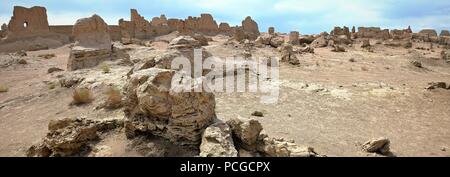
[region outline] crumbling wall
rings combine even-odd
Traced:
[[[73,25],[56,25],[54,26],[49,26],[50,30],[50,32],[56,33],[64,35],[71,37],[72,41],[73,39],[72,33]]]
[[[242,28],[245,33],[248,37],[248,39],[253,40],[255,40],[260,34],[259,28],[257,23],[249,16],[242,21]]]
[[[1,26],[0,33],[0,39],[4,38],[5,36],[6,38],[7,32],[7,28],[8,28],[6,24],[4,24]]]
[[[121,30],[121,28],[117,25],[109,25],[108,28],[109,28],[109,32],[111,39],[111,40],[116,41],[120,41],[122,37]]]
[[[381,39],[385,39],[385,40],[390,38],[389,30],[387,29],[382,30],[381,28],[377,27],[359,27],[357,32],[356,35],[357,38],[370,38]]]
[[[25,35],[33,35],[46,33],[50,32],[49,26],[47,18],[46,10],[44,7],[40,7],[36,6],[31,8],[27,8],[19,6],[15,6],[13,11],[13,15],[8,25],[9,37],[12,38],[17,37],[21,37]]]
[[[432,29],[424,29],[419,32],[420,33],[415,33],[412,35],[412,39],[420,41],[427,42],[437,43],[439,42],[439,38],[437,33],[436,30]]]
[[[334,28],[330,33],[331,35],[336,36],[341,36],[343,35],[347,37],[347,39],[350,39],[351,38],[351,34],[349,28],[345,26],[343,28],[339,27],[334,27]]]
[[[219,28],[219,33],[222,34],[230,36],[232,35],[233,31],[229,24],[227,23],[220,23]]]
[[[37,7],[27,8],[19,6],[15,6],[13,11],[13,15],[10,20],[8,25],[3,25],[1,34],[3,38],[0,42],[0,52],[13,52],[23,50],[39,50],[58,47],[70,42],[69,36],[57,33],[51,33],[47,18],[46,9],[43,7]]]
[[[412,37],[412,31],[410,27],[409,27],[406,29],[401,30],[395,29],[390,31],[391,38],[394,39],[411,39]]]

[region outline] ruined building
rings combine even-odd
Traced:
[[[12,52],[20,50],[39,50],[57,47],[70,42],[68,36],[52,32],[50,29],[47,18],[46,9],[43,7],[37,7],[27,8],[18,6],[14,6],[13,15],[7,26],[6,24],[2,25],[0,47],[0,52]]]

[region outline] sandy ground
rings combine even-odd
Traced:
[[[392,152],[398,156],[450,156],[450,90],[439,89],[433,90],[423,89],[431,82],[440,81],[450,83],[450,65],[439,59],[441,48],[430,51],[413,49],[391,48],[376,44],[373,54],[361,48],[356,44],[346,52],[340,53],[331,52],[331,48],[316,48],[314,54],[303,54],[298,56],[301,62],[301,66],[294,66],[283,63],[280,67],[280,96],[277,104],[261,104],[260,95],[252,93],[216,93],[216,111],[219,118],[225,120],[238,116],[250,117],[253,111],[263,111],[264,117],[256,118],[262,122],[265,131],[273,136],[283,137],[294,140],[299,144],[311,146],[319,153],[329,156],[365,156],[357,145],[373,138],[386,137],[390,139]],[[100,119],[123,116],[122,110],[112,110],[96,109],[101,102],[102,88],[101,86],[95,92],[98,97],[92,104],[81,106],[70,106],[72,89],[59,87],[50,90],[49,83],[57,83],[58,77],[67,73],[66,71],[47,74],[47,68],[58,67],[65,70],[70,49],[65,46],[60,48],[41,51],[28,52],[27,65],[16,64],[0,68],[0,84],[7,85],[10,91],[0,94],[0,156],[24,156],[25,150],[43,137],[47,131],[48,122],[53,119],[82,116],[94,119]],[[101,74],[101,69],[94,68],[83,71],[86,75],[99,76],[96,81],[105,86],[123,78],[131,67],[112,65],[112,72],[108,75]],[[244,50],[222,45],[226,39],[218,36],[205,48],[215,56],[224,57],[240,54]],[[134,156],[134,154],[123,152],[125,137],[114,135],[101,142],[113,146],[114,156]],[[135,46],[133,55],[146,55],[161,52],[168,45],[158,41],[152,49]],[[253,52],[254,56],[280,55],[275,48],[258,48]],[[410,60],[422,61],[424,68],[416,68],[409,63]],[[48,53],[56,54],[55,58],[43,59],[36,56]]]

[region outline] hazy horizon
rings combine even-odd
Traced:
[[[90,0],[56,1],[37,0],[32,2],[24,0],[0,0],[0,24],[8,23],[13,11],[13,6],[22,6],[26,7],[39,6],[46,7],[50,25],[73,25],[77,19],[88,17],[95,13],[101,16],[110,25],[117,25],[119,19],[130,20],[130,9],[137,9],[140,14],[150,21],[153,17],[165,14],[167,18],[185,19],[189,16],[198,16],[202,13],[208,13],[212,14],[217,23],[226,22],[233,26],[239,25],[246,16],[250,16],[258,23],[260,31],[267,31],[267,27],[274,26],[280,32],[299,31],[303,34],[317,34],[324,31],[330,31],[334,26],[377,27],[392,29],[405,29],[410,25],[414,31],[431,28],[438,31],[450,29],[450,1],[435,1],[431,3],[425,0],[380,0],[376,2],[367,0],[317,0],[313,1],[299,0],[267,0],[262,2],[258,0],[183,0],[162,0],[140,1],[109,0]]]

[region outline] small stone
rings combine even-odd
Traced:
[[[263,113],[259,111],[256,111],[251,114],[253,116],[260,117],[264,117]]]
[[[63,71],[65,70],[56,67],[52,67],[48,69],[48,73],[50,73]]]
[[[379,139],[375,139],[368,141],[362,145],[362,147],[363,151],[371,153],[379,153],[384,155],[388,153],[390,150],[390,140],[386,138],[377,138]]]

